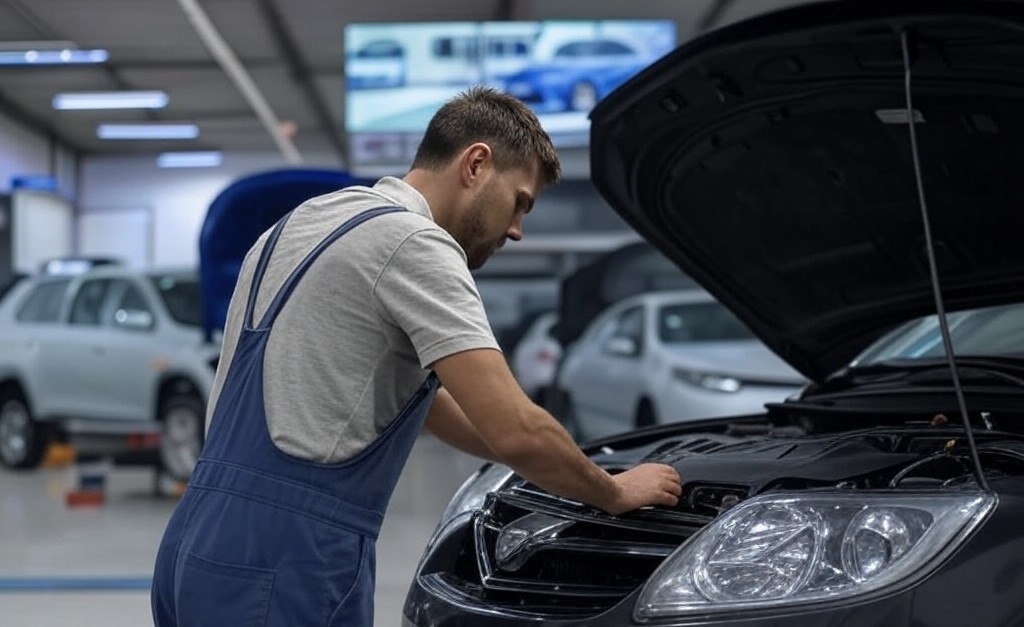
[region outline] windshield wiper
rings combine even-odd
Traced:
[[[819,391],[837,391],[854,386],[867,385],[875,386],[888,384],[907,385],[926,383],[935,381],[935,375],[943,376],[943,380],[952,380],[952,373],[946,359],[937,358],[924,360],[918,359],[889,360],[865,365],[848,367],[825,380]],[[1024,388],[1024,360],[1016,358],[981,358],[956,356],[955,359],[961,379],[972,382],[987,381],[998,381]]]

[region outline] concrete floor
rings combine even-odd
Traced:
[[[73,625],[102,625],[106,627],[140,627],[152,625],[148,588],[156,547],[176,500],[152,495],[152,472],[143,469],[115,468],[108,474],[105,505],[66,507],[65,492],[75,484],[74,468],[66,467],[23,472],[0,470],[0,623],[5,627],[67,627]],[[466,476],[479,467],[480,461],[449,448],[428,434],[418,440],[398,485],[378,541],[378,563],[375,626],[400,626],[402,606],[415,566],[444,506]]]

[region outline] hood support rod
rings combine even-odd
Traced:
[[[968,445],[975,478],[980,488],[985,491],[990,491],[981,462],[967,408],[956,362],[942,295],[924,186],[915,127],[916,123],[912,99],[912,79],[908,32],[904,28],[900,33],[904,70],[904,80],[907,120],[910,135],[911,151],[925,238],[936,310],[946,356],[951,370],[951,376]]]

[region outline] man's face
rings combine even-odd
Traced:
[[[518,242],[523,237],[522,226],[523,218],[532,208],[541,187],[539,169],[535,166],[531,170],[516,168],[494,171],[490,178],[485,182],[465,213],[456,238],[466,252],[469,268],[474,269],[481,267],[493,253],[503,245],[508,238]]]

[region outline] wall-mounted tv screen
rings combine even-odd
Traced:
[[[599,100],[641,70],[676,46],[676,26],[672,20],[401,23],[349,24],[345,31],[345,123],[353,167],[410,164],[429,119],[442,103],[471,85],[487,84],[508,92],[532,107],[558,147],[585,147],[589,136],[588,112]]]

